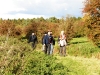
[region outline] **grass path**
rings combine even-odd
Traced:
[[[86,75],[100,75],[100,60],[92,57],[93,58],[90,58],[78,57],[67,55],[69,56],[64,57],[56,56],[58,59],[60,61],[64,64],[62,65],[68,66],[68,62],[71,64],[72,63],[73,64],[72,67],[73,65],[75,70],[76,68],[74,67],[78,67],[80,69],[81,68],[82,70],[82,67],[84,71],[84,68],[87,72]],[[69,62],[69,59],[74,60]],[[73,63],[72,62],[77,62],[77,64]],[[84,75],[86,74],[81,74]],[[79,64],[78,65],[78,63],[79,63]],[[75,65],[74,66],[74,64],[75,64]],[[73,73],[73,75],[74,75],[74,74]]]

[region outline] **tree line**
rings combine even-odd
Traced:
[[[38,38],[42,38],[41,37],[45,31],[51,30],[53,32],[53,36],[56,37],[58,37],[61,30],[64,30],[66,35],[67,35],[68,39],[67,39],[68,41],[74,37],[78,37],[85,36],[84,29],[84,24],[81,17],[75,18],[77,17],[68,16],[60,19],[55,18],[57,17],[51,17],[48,19],[44,19],[43,17],[30,19],[8,19],[6,20],[0,19],[0,35],[5,35],[11,37],[15,37],[19,38],[23,37],[28,38],[29,35],[33,32],[35,32],[37,34]]]
[[[51,30],[53,32],[53,36],[56,37],[58,37],[61,30],[64,30],[67,37],[67,41],[69,42],[73,37],[80,37],[87,36],[91,41],[92,39],[93,43],[99,47],[100,47],[100,0],[85,0],[84,3],[83,13],[84,13],[83,17],[75,17],[68,15],[65,17],[60,18],[62,19],[55,18],[57,17],[52,17],[45,19],[43,17],[30,19],[23,19],[25,18],[21,19],[20,18],[18,19],[11,19],[3,20],[1,17],[0,22],[0,33],[1,37],[3,35],[9,36],[8,37],[12,36],[13,37],[21,38],[23,37],[28,38],[29,35],[33,32],[35,32],[37,35],[39,39],[39,41],[41,37],[45,31]]]

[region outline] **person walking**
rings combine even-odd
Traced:
[[[67,45],[66,41],[66,37],[64,31],[61,31],[59,38],[60,51],[60,56],[66,56],[66,45]]]
[[[46,48],[45,50],[45,54],[46,54],[50,55],[51,47],[51,43],[53,43],[53,37],[51,35],[51,31],[48,31],[48,33],[44,38],[44,44]]]
[[[29,37],[28,44],[29,42],[34,50],[36,47],[37,42],[38,42],[36,34],[33,32]]]
[[[47,32],[44,32],[44,34],[42,38],[42,49],[44,53],[46,50],[45,44],[44,41],[46,39],[44,39],[47,34]]]
[[[53,54],[54,50],[55,40],[53,36],[52,32],[51,30],[50,35],[52,38],[52,42],[50,44],[51,47],[50,54]]]

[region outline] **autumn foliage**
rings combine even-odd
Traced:
[[[15,31],[15,25],[12,21],[8,20],[9,21],[5,20],[1,22],[0,25],[0,34],[2,35],[6,35],[13,36]]]
[[[88,13],[88,17],[85,21],[86,25],[88,29],[87,32],[88,30],[87,36],[93,41],[95,45],[100,46],[100,0],[86,0],[84,3],[85,6],[83,10],[83,14],[84,12],[86,16]]]
[[[71,17],[73,16],[67,16],[67,17],[59,19],[58,19],[54,17],[52,17],[48,19],[44,19],[43,17],[39,18],[27,19],[17,19],[19,20],[14,19],[10,20],[11,19],[6,20],[2,20],[1,18],[0,23],[0,35],[10,36],[12,37],[23,38],[23,37],[28,39],[30,34],[33,32],[35,32],[37,36],[39,41],[41,41],[41,39],[43,35],[43,33],[49,31],[47,30],[51,30],[53,32],[53,36],[56,38],[58,38],[58,35],[59,37],[61,31],[64,30],[67,37],[67,41],[69,42],[73,37],[77,37],[79,34],[81,38],[81,36],[83,36],[84,31],[82,34],[83,28],[84,30],[84,25],[80,24],[83,22],[79,20],[82,18]],[[81,31],[79,30],[79,26],[81,27]]]

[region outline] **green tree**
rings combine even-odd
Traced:
[[[50,17],[48,20],[49,22],[58,23],[59,21],[60,20],[55,17]]]

